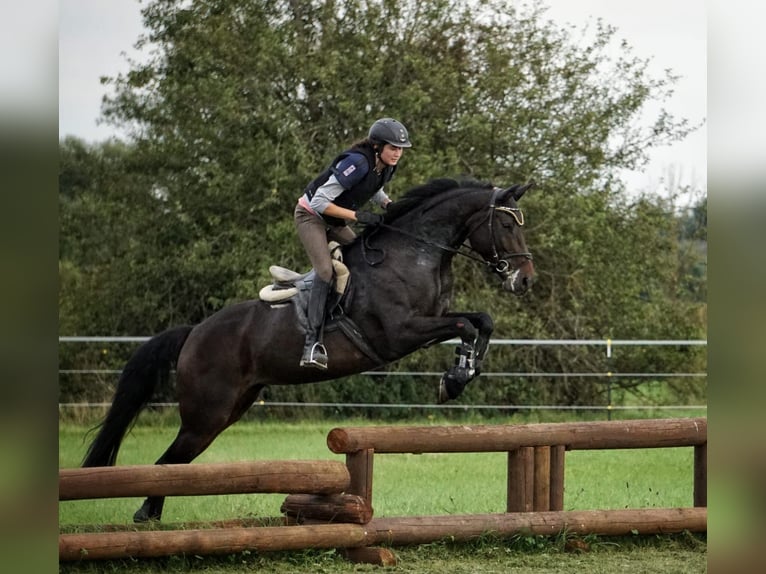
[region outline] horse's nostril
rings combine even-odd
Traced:
[[[534,276],[526,275],[524,275],[521,279],[520,284],[521,282],[521,287],[524,291],[529,290],[534,282]]]

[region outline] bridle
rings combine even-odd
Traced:
[[[498,187],[494,188],[489,209],[488,219],[489,235],[492,243],[493,259],[492,263],[484,261],[489,265],[494,265],[494,271],[503,276],[507,274],[510,267],[509,259],[515,257],[523,257],[531,262],[534,258],[530,252],[514,252],[504,254],[504,259],[500,259],[494,234],[494,225],[495,213],[498,211],[509,213],[514,219],[519,227],[524,226],[524,218],[523,213],[520,208],[514,207],[500,206],[496,205],[498,196],[503,190]]]
[[[524,226],[523,212],[518,208],[497,205],[497,198],[504,190],[500,188],[494,188],[492,196],[485,215],[466,235],[471,236],[487,219],[492,247],[492,260],[487,260],[476,250],[471,246],[464,243],[458,248],[454,248],[419,236],[388,224],[382,223],[377,226],[391,230],[436,248],[472,259],[488,266],[502,277],[507,277],[510,267],[509,259],[516,257],[523,257],[530,261],[534,258],[530,252],[518,252],[504,253],[501,259],[494,234],[494,220],[496,211],[508,213],[513,217],[519,226]],[[367,257],[367,250],[374,251],[380,251],[379,249],[370,247],[367,242],[374,232],[364,238],[362,245],[362,251],[366,262],[370,265],[377,265],[382,262],[383,258],[377,261],[370,261]],[[461,251],[460,247],[465,247],[469,252]]]

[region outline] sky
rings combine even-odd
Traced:
[[[643,191],[666,193],[665,182],[673,181],[680,185],[707,190],[707,28],[705,4],[699,0],[643,0],[640,5],[612,0],[544,0],[548,10],[547,17],[563,25],[572,24],[580,28],[598,17],[617,28],[616,37],[625,40],[632,46],[637,57],[650,59],[652,73],[659,76],[668,68],[680,76],[673,97],[663,105],[672,113],[702,127],[681,142],[652,151],[649,165],[640,171],[622,173],[630,187]],[[100,84],[100,76],[113,76],[129,70],[128,57],[141,59],[134,46],[143,29],[140,12],[142,5],[136,0],[59,0],[59,136],[73,135],[92,142],[126,135],[117,128],[99,122],[101,102],[108,88]]]

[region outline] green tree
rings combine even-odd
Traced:
[[[409,127],[414,144],[389,190],[393,197],[433,176],[466,175],[503,184],[535,179],[539,186],[524,198],[528,240],[540,278],[531,294],[519,301],[499,292],[493,279],[474,279],[476,267],[460,260],[454,308],[482,309],[494,314],[499,338],[681,338],[704,336],[704,299],[685,297],[682,278],[691,256],[679,246],[679,223],[672,206],[653,196],[631,199],[616,173],[642,165],[650,148],[683,138],[693,127],[663,111],[647,126],[639,121],[645,106],[668,98],[676,78],[670,72],[655,78],[624,43],[618,57],[610,56],[615,30],[599,21],[589,44],[547,20],[542,2],[520,7],[508,0],[478,3],[465,0],[324,0],[153,0],[142,9],[147,33],[137,43],[151,55],[143,62],[133,62],[129,72],[104,80],[114,91],[103,107],[105,120],[134,129],[130,144],[89,147],[77,142],[62,142],[62,329],[117,334],[152,333],[177,322],[197,322],[229,302],[255,296],[271,262],[304,269],[308,262],[295,238],[291,214],[298,194],[338,151],[363,135],[374,118],[393,115]],[[489,360],[525,370],[578,371],[603,367],[602,358],[579,350],[540,348],[520,354],[510,349],[493,349]],[[597,400],[604,387],[577,382],[531,386],[511,381],[472,393],[474,400],[522,401],[552,395],[574,404]],[[402,367],[442,368],[444,358],[438,353],[402,361]],[[705,358],[695,353],[684,364],[700,364]],[[100,293],[86,312],[81,302]],[[630,367],[658,359],[637,357]]]

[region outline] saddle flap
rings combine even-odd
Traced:
[[[350,276],[349,268],[340,260],[334,258],[332,262],[335,274],[335,291],[342,296],[346,289]]]

